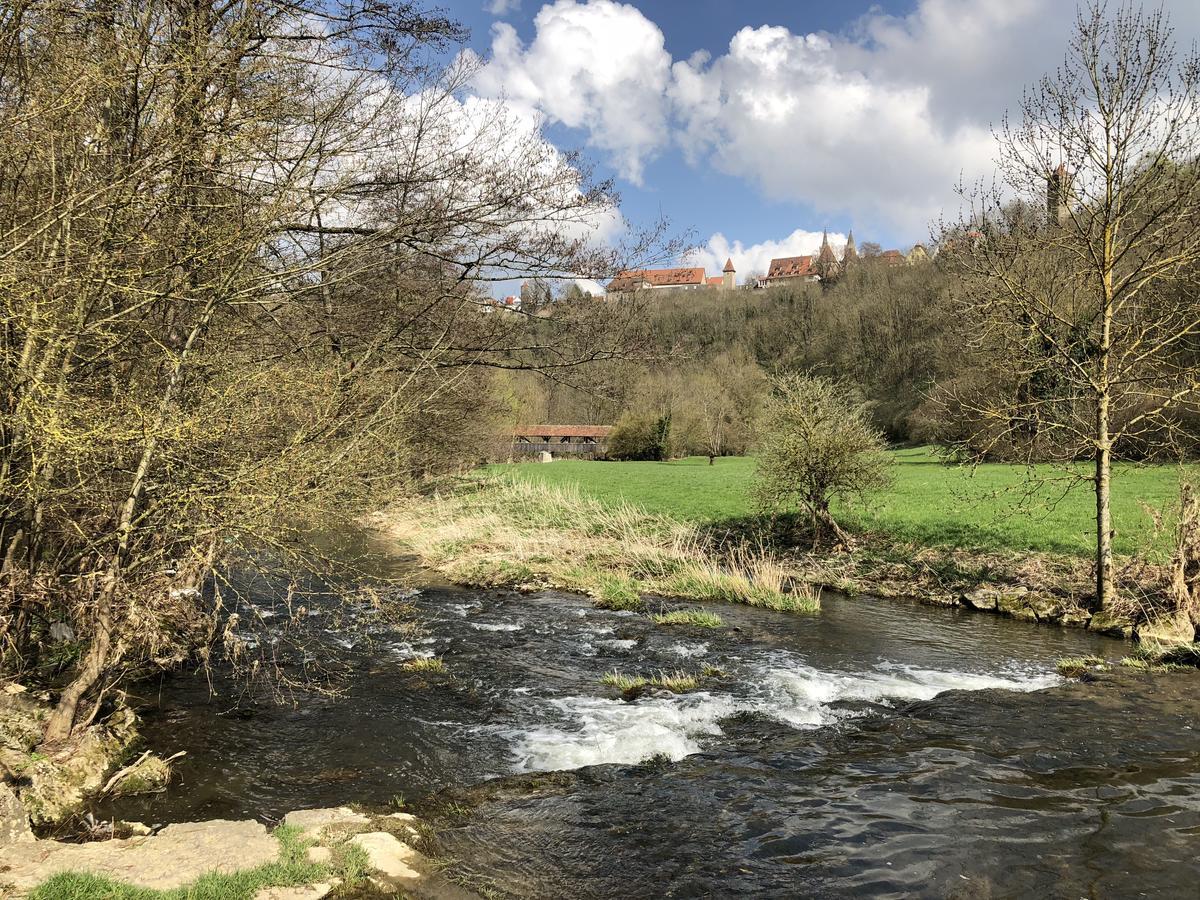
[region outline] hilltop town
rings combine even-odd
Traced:
[[[729,257],[719,276],[708,276],[702,267],[688,267],[626,270],[619,273],[606,287],[606,294],[626,294],[642,290],[695,290],[709,288],[731,290],[736,288],[759,289],[790,283],[832,281],[857,264],[868,263],[889,266],[917,265],[931,261],[934,255],[923,244],[917,243],[906,253],[896,249],[879,250],[872,244],[870,252],[859,253],[851,230],[840,253],[831,245],[826,230],[818,254],[772,258],[766,275],[753,274],[738,285],[734,263]]]
[[[918,242],[906,252],[896,249],[881,250],[876,244],[866,244],[863,251],[859,251],[852,230],[848,233],[846,242],[841,248],[830,244],[827,229],[823,234],[821,247],[816,254],[771,258],[766,274],[748,273],[740,282],[733,259],[728,257],[720,274],[709,276],[702,266],[627,269],[619,272],[604,288],[605,296],[616,298],[645,290],[682,291],[711,290],[729,291],[737,289],[758,290],[789,284],[832,282],[859,264],[893,267],[913,266],[931,262],[937,255],[936,245],[931,249]],[[531,283],[522,281],[520,294],[509,295],[491,302],[494,306],[514,311],[532,307],[525,295]]]

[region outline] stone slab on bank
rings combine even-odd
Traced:
[[[0,873],[0,883],[10,885],[20,892],[27,891],[54,875],[65,872],[85,872],[142,887],[163,890],[179,887],[213,871],[228,874],[276,861],[279,857],[279,843],[260,822],[213,820],[204,822],[170,825],[155,835],[78,844],[45,840],[21,842],[4,847],[4,871]]]

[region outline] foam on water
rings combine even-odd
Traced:
[[[706,641],[705,643],[691,644],[678,643],[673,645],[668,648],[672,653],[684,658],[692,658],[706,655],[709,651],[709,645]]]
[[[885,704],[897,701],[930,699],[945,691],[998,689],[1020,691],[1038,690],[1059,683],[1061,679],[1050,673],[1006,674],[988,674],[933,670],[882,662],[870,671],[855,673],[824,671],[799,663],[767,669],[763,674],[764,703],[758,710],[790,725],[809,726],[825,724],[838,717],[827,706],[838,701],[864,701]]]
[[[567,727],[541,727],[518,734],[512,749],[516,760],[515,771],[522,772],[572,769],[603,763],[636,763],[662,753],[676,760],[701,750],[700,737],[721,735],[718,721],[738,711],[738,703],[731,697],[697,693],[669,699],[647,699],[635,703],[592,697],[572,697],[549,702],[557,712],[571,720]]]
[[[595,642],[596,643],[609,648],[619,650],[628,650],[637,646],[639,642],[633,639],[602,639]]]
[[[935,670],[881,662],[869,671],[857,673],[818,670],[785,655],[753,668],[748,680],[753,692],[745,697],[701,692],[670,697],[644,698],[634,702],[579,696],[546,701],[555,723],[508,735],[519,772],[571,769],[603,763],[633,764],[662,753],[676,760],[701,750],[703,738],[722,735],[719,721],[738,712],[756,712],[797,728],[819,727],[856,714],[831,708],[836,701],[867,701],[877,703],[929,699],[945,691],[998,689],[1030,692],[1062,682],[1058,676],[1044,672],[990,674]]]
[[[523,626],[517,623],[486,623],[472,622],[468,624],[474,629],[482,631],[499,632],[512,632],[522,630]]]
[[[435,654],[433,650],[418,650],[410,642],[396,642],[386,647],[391,656],[400,661],[407,661],[418,658],[432,658]]]

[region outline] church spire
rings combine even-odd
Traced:
[[[827,228],[823,233],[823,238],[816,265],[817,272],[822,282],[829,282],[836,279],[839,273],[839,263],[828,241]]]
[[[842,264],[843,268],[858,262],[859,258],[852,230],[848,231],[848,235],[842,260]]]

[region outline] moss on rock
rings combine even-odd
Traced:
[[[27,754],[41,739],[49,712],[48,706],[35,700],[24,693],[0,693],[0,748],[23,754]]]
[[[146,754],[126,771],[111,789],[112,794],[118,796],[128,796],[140,794],[160,792],[166,788],[171,778],[171,768],[168,762],[152,754]]]
[[[1133,630],[1133,622],[1128,616],[1105,610],[1101,610],[1093,614],[1088,624],[1088,630],[1103,634],[1119,637],[1128,638],[1132,636]]]
[[[93,726],[50,755],[34,754],[22,774],[30,783],[21,790],[20,798],[35,825],[52,824],[61,821],[82,808],[86,799],[100,790],[117,765],[128,756],[129,750],[137,737],[137,718],[131,710],[122,707],[104,725]]]

